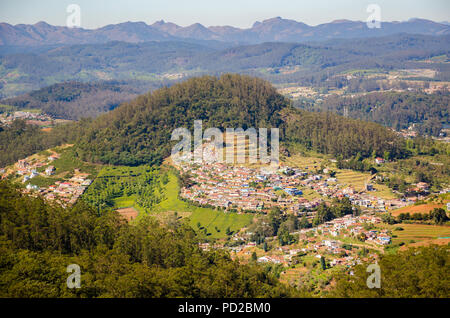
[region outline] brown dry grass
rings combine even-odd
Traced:
[[[421,205],[417,205],[409,206],[398,209],[391,212],[393,216],[397,216],[402,213],[410,213],[411,215],[415,213],[428,213],[436,208],[442,208],[444,204],[423,204]]]
[[[118,209],[119,214],[129,222],[135,219],[138,215],[138,211],[132,207],[130,208],[126,208]]]

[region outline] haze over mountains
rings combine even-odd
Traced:
[[[111,41],[121,41],[133,43],[152,41],[177,41],[181,40],[214,41],[252,44],[266,42],[296,42],[319,41],[342,38],[353,38],[383,36],[401,33],[431,35],[443,35],[450,34],[450,26],[445,23],[439,23],[423,19],[412,19],[402,22],[382,22],[381,28],[368,28],[365,22],[344,20],[339,20],[314,26],[310,26],[304,23],[277,17],[259,22],[255,22],[251,28],[243,29],[227,26],[216,26],[206,27],[198,23],[185,27],[161,20],[149,25],[143,22],[128,22],[108,25],[94,30],[49,25],[45,22],[40,22],[33,25],[19,24],[14,26],[7,23],[0,23],[0,46],[29,46],[86,44],[105,43]]]

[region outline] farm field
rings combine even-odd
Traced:
[[[428,213],[435,209],[436,208],[440,208],[444,207],[444,204],[431,203],[429,204],[414,205],[405,207],[395,210],[394,210],[390,213],[394,216],[398,216],[402,213],[410,213],[411,215],[415,213],[422,213],[420,214]]]
[[[130,208],[122,208],[117,210],[119,214],[123,217],[129,222],[135,219],[138,215],[138,211],[132,207]]]
[[[133,196],[125,196],[114,199],[114,203],[116,208],[119,209],[126,209],[130,208],[136,210],[138,213],[145,212],[145,210],[137,204],[136,199],[137,201],[137,196],[131,195]]]
[[[63,181],[77,174],[88,174],[89,179],[93,178],[101,168],[101,165],[98,165],[84,162],[74,156],[72,149],[73,145],[68,144],[39,152],[24,159],[31,164],[43,164],[43,166],[36,168],[38,173],[43,173],[48,165],[52,165],[55,169],[54,174],[50,175],[40,175],[33,178],[24,183],[23,185],[33,184],[39,187],[47,187],[54,184],[58,181]],[[12,181],[22,185],[23,176],[15,174],[13,177]],[[56,155],[57,153],[60,157],[53,161],[49,162],[47,158],[52,155]],[[11,165],[5,168],[10,172],[17,170],[16,165]]]
[[[82,173],[88,173],[90,179],[97,174],[101,167],[102,166],[83,162],[73,154],[73,145],[65,145],[50,150],[51,153],[55,152],[59,154],[60,158],[55,160],[52,164],[55,168],[55,177],[62,177],[74,172],[75,169],[77,169]]]
[[[351,170],[338,170],[336,174],[336,179],[337,177],[338,182],[344,186],[349,186],[353,187],[356,191],[360,191],[364,189],[365,185],[369,179],[371,174],[367,173],[363,173]]]
[[[416,243],[423,244],[429,244],[437,240],[441,240],[440,237],[444,237],[445,238],[450,237],[450,226],[444,226],[421,224],[397,224],[388,226],[388,227],[396,237],[392,239],[393,244],[403,243],[408,244],[412,244]],[[400,231],[395,229],[400,227],[404,229]]]
[[[165,167],[158,171],[153,171],[151,167],[145,166],[134,167],[104,166],[91,187],[95,187],[87,191],[88,197],[95,202],[97,197],[111,196],[105,203],[118,211],[126,217],[139,218],[144,215],[150,215],[161,221],[168,219],[176,214],[176,218],[186,218],[189,224],[201,237],[214,239],[227,237],[227,229],[234,233],[238,231],[242,228],[250,224],[254,216],[253,214],[247,214],[227,213],[217,210],[209,208],[197,207],[178,198],[180,189],[176,173]],[[154,183],[149,194],[141,194],[133,193],[134,189],[128,185],[120,186],[121,182],[128,184],[132,179],[141,182],[147,176],[154,178],[148,180],[159,180]],[[140,203],[144,201],[153,202],[153,206],[145,206]],[[110,180],[110,183],[101,183],[102,180]],[[111,182],[111,188],[107,188]]]
[[[293,155],[293,156],[286,158],[285,157],[284,164],[285,164],[290,166],[299,168],[303,170],[310,170],[319,169],[324,159],[317,157],[313,156],[309,156]]]

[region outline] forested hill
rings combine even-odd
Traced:
[[[171,145],[170,138],[173,130],[180,127],[192,129],[194,124],[194,120],[203,120],[203,128],[212,127],[222,128],[227,127],[262,127],[279,126],[280,120],[277,112],[290,103],[282,96],[278,94],[271,84],[260,79],[237,75],[224,75],[219,78],[207,76],[191,79],[168,88],[163,88],[139,97],[133,101],[124,104],[115,110],[100,117],[88,128],[84,135],[78,142],[80,153],[84,159],[114,164],[133,165],[158,161],[170,154]]]
[[[334,112],[343,115],[345,107],[347,108],[349,116],[353,118],[373,121],[398,130],[408,128],[411,124],[415,124],[415,128],[419,133],[424,134],[437,136],[442,128],[442,124],[449,123],[450,103],[450,95],[446,92],[438,92],[435,94],[429,94],[408,92],[404,93],[396,92],[378,92],[356,97],[342,97],[334,95],[327,98],[319,105],[307,110],[317,110]]]
[[[350,158],[358,156],[365,158],[373,156],[386,156],[391,159],[396,158],[403,158],[407,156],[407,152],[405,148],[404,141],[393,132],[379,124],[346,118],[332,113],[318,113],[310,112],[294,109],[287,109],[282,112],[284,120],[284,141],[290,144],[294,143],[302,145],[308,149],[342,158]]]
[[[362,156],[379,155],[389,152],[392,157],[404,157],[403,143],[389,130],[379,125],[344,118],[339,116],[305,112],[301,113],[293,108],[288,100],[276,92],[270,83],[254,77],[227,74],[219,78],[208,76],[193,78],[168,88],[163,88],[137,98],[98,118],[86,127],[77,143],[79,155],[85,160],[113,164],[134,165],[159,162],[170,154],[170,149],[176,143],[170,141],[172,131],[176,128],[183,127],[193,130],[194,120],[203,120],[203,129],[210,127],[226,128],[277,127],[281,129],[281,141],[299,143],[308,148],[346,158],[355,156],[358,151]]]
[[[15,106],[19,109],[39,109],[43,112],[56,118],[75,120],[85,117],[96,117],[100,114],[111,110],[115,108],[123,102],[131,100],[144,92],[159,87],[154,83],[141,83],[137,81],[124,82],[116,81],[104,81],[100,82],[89,83],[73,82],[67,82],[56,84],[13,98],[2,100],[3,104]]]

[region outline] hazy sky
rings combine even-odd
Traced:
[[[251,27],[254,22],[278,16],[303,22],[312,25],[328,22],[338,19],[360,20],[365,21],[370,14],[365,11],[368,5],[374,3],[380,5],[382,21],[406,20],[415,17],[428,19],[436,21],[450,21],[450,0],[278,0],[223,0],[219,1],[211,0],[0,0],[0,22],[33,24],[39,21],[45,21],[54,25],[65,25],[68,14],[65,10],[69,4],[78,4],[81,9],[81,28],[95,28],[110,24],[129,21],[142,21],[149,24],[162,19],[185,26],[198,22],[206,26],[217,25],[230,25],[243,28]]]

